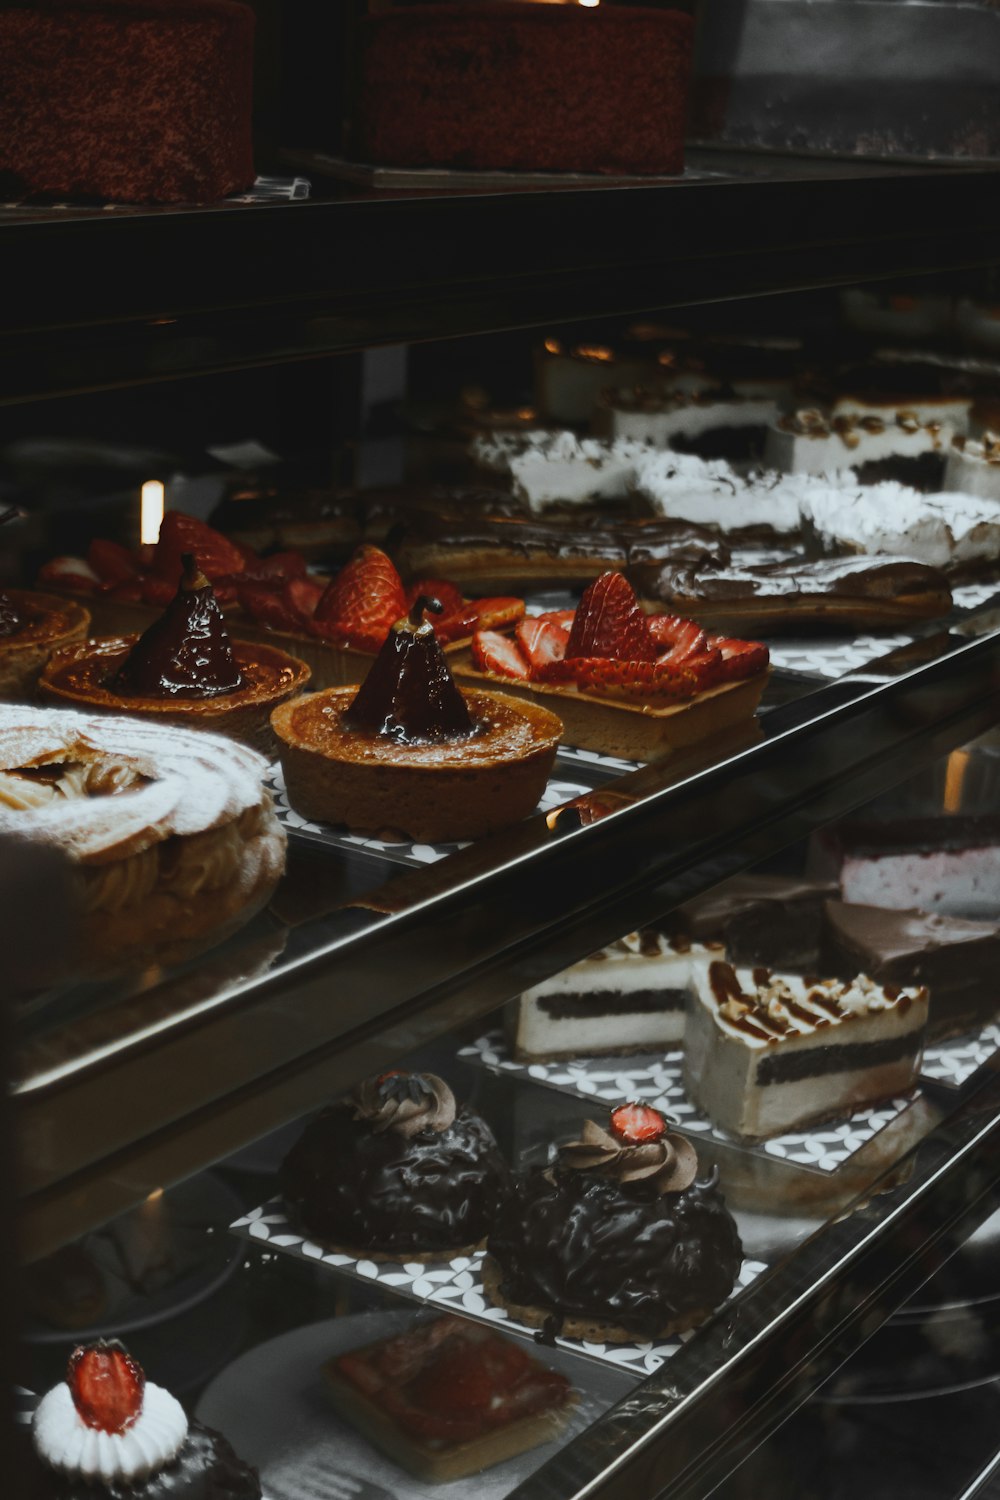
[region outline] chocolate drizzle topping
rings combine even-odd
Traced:
[[[589,1119],[584,1122],[580,1140],[563,1145],[559,1150],[560,1164],[577,1171],[590,1171],[623,1183],[650,1180],[660,1194],[683,1191],[695,1181],[698,1163],[695,1149],[687,1140],[676,1134],[666,1133],[657,1140],[638,1144],[625,1144]]]
[[[448,1085],[437,1075],[396,1072],[362,1082],[351,1096],[355,1120],[368,1122],[377,1133],[390,1130],[407,1139],[425,1130],[440,1134],[452,1125],[456,1116],[456,1100]]]
[[[205,699],[242,688],[244,679],[234,658],[221,610],[211,585],[191,553],[183,555],[183,570],[177,594],[162,616],[141,635],[109,684],[113,691],[125,695],[172,699]]]

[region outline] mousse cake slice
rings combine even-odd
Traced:
[[[719,1128],[744,1141],[755,1142],[831,1119],[846,1117],[861,1108],[905,1093],[915,1084],[922,1056],[928,1009],[927,989],[882,986],[863,974],[847,982],[775,973],[767,968],[737,969],[720,959],[694,960],[685,1037],[684,1083],[690,1098]]]
[[[517,1061],[535,1062],[663,1050],[680,1046],[683,1040],[692,956],[690,943],[672,940],[651,928],[632,933],[529,990],[508,1005],[505,1015],[507,1043]]]
[[[863,970],[873,981],[885,985],[926,985],[930,994],[927,1040],[939,1040],[981,1028],[1000,1010],[1000,927],[996,923],[965,920],[947,915],[916,910],[895,910],[831,901],[826,904],[824,952],[830,972],[847,975]]]

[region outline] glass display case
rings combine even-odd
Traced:
[[[576,1395],[560,1436],[449,1484],[531,1497],[734,1494],[759,1478],[769,1436],[810,1402],[902,1389],[883,1373],[907,1362],[916,1391],[992,1380],[990,1222],[1000,1203],[1000,1097],[988,977],[975,977],[975,1024],[930,1040],[903,1093],[745,1144],[693,1103],[678,1049],[518,1060],[510,1049],[518,997],[639,929],[672,930],[679,909],[747,875],[813,890],[813,928],[785,901],[770,908],[777,929],[802,935],[795,970],[813,976],[830,958],[822,902],[849,891],[843,882],[849,830],[869,829],[857,847],[910,858],[906,906],[992,927],[1000,899],[993,865],[1000,668],[993,580],[982,575],[956,585],[951,613],[853,652],[844,638],[806,650],[776,640],[759,715],[670,757],[646,763],[563,745],[536,814],[464,846],[343,834],[296,813],[276,766],[269,783],[287,842],[287,870],[271,901],[242,929],[194,960],[33,991],[11,1007],[11,1114],[25,1327],[14,1367],[26,1392],[48,1388],[79,1338],[119,1333],[149,1372],[260,1468],[268,1500],[428,1493],[324,1400],[321,1366],[445,1311],[502,1332],[568,1381]],[[0,211],[8,265],[3,437],[87,428],[91,415],[122,403],[151,447],[184,450],[187,500],[232,461],[231,444],[279,431],[293,457],[314,445],[329,489],[357,476],[385,436],[373,408],[427,397],[437,340],[442,369],[516,362],[501,338],[592,328],[714,301],[793,291],[779,322],[827,318],[841,284],[933,273],[935,287],[986,299],[1000,243],[991,172],[703,156],[680,183],[539,193],[422,193],[327,187],[311,198],[189,211]],[[277,1172],[310,1117],[363,1080],[402,1070],[439,1074],[488,1121],[508,1162],[528,1171],[616,1104],[637,1100],[671,1115],[731,1204],[744,1252],[731,1294],[691,1333],[613,1340],[532,1329],[491,1299],[476,1246],[432,1262],[383,1260],[313,1241],[282,1200]],[[75,487],[30,470],[54,506],[34,509],[3,582],[29,582],[34,565],[127,521],[105,478]],[[392,426],[389,467],[434,470],[412,422]],[[989,1482],[990,1438],[947,1478],[948,1494]],[[12,971],[31,938],[24,909],[8,923]],[[208,445],[205,391],[217,398],[227,441]],[[10,890],[29,891],[32,870],[7,866]],[[26,480],[7,463],[5,490],[16,504]],[[972,902],[962,882],[970,860],[981,883]],[[852,1388],[857,1351],[874,1350]]]

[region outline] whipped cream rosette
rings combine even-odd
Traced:
[[[146,1380],[142,1369],[117,1340],[77,1347],[70,1356],[65,1382],[48,1391],[39,1402],[32,1421],[28,1474],[30,1499],[73,1500],[82,1493],[99,1500],[103,1494],[137,1500],[204,1500],[223,1495],[229,1500],[260,1500],[261,1492],[257,1472],[240,1461],[222,1435],[188,1419],[181,1404],[166,1390]]]
[[[285,839],[263,780],[268,765],[258,754],[229,740],[142,720],[0,705],[0,833],[60,847],[74,863],[80,911],[79,959],[88,970],[100,972],[127,965],[133,958],[171,963],[227,936],[266,903],[284,868]]]

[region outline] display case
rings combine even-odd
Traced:
[[[466,847],[442,849],[330,834],[294,813],[275,772],[273,792],[288,835],[288,871],[267,912],[203,957],[167,970],[152,966],[111,982],[66,985],[13,1015],[11,1124],[18,1157],[17,1228],[27,1270],[68,1245],[112,1239],[111,1222],[151,1227],[167,1212],[175,1242],[193,1232],[197,1265],[137,1296],[133,1277],[85,1327],[124,1332],[149,1369],[263,1465],[267,1496],[411,1493],[316,1411],[314,1371],[325,1359],[408,1326],[416,1303],[492,1320],[475,1256],[459,1256],[422,1275],[313,1244],[275,1201],[275,1171],[306,1116],[367,1077],[402,1067],[443,1074],[486,1115],[515,1166],[541,1165],[597,1104],[638,1096],[674,1112],[735,1203],[746,1259],[732,1296],[690,1337],[619,1345],[564,1339],[541,1351],[582,1393],[565,1439],[466,1482],[521,1496],[709,1495],[946,1264],[1000,1206],[1000,1103],[991,1026],[925,1063],[916,1095],[852,1128],[746,1150],[699,1118],[671,1071],[628,1058],[569,1067],[516,1063],[498,1033],[500,1007],[562,970],[749,869],[799,877],[820,848],[822,830],[852,817],[985,816],[994,804],[1000,665],[992,582],[979,579],[943,624],[818,673],[781,650],[755,726],[650,765],[565,748],[536,815]],[[320,186],[306,199],[188,211],[1,211],[7,265],[5,430],[46,401],[194,377],[239,380],[247,370],[336,357],[334,438],[350,433],[370,365],[356,351],[785,292],[930,272],[951,282],[1000,260],[994,173],[704,155],[678,183],[538,192],[422,192]],[[75,1334],[37,1316],[17,1368],[31,1390],[52,1382]],[[267,1378],[286,1382],[266,1422]]]

